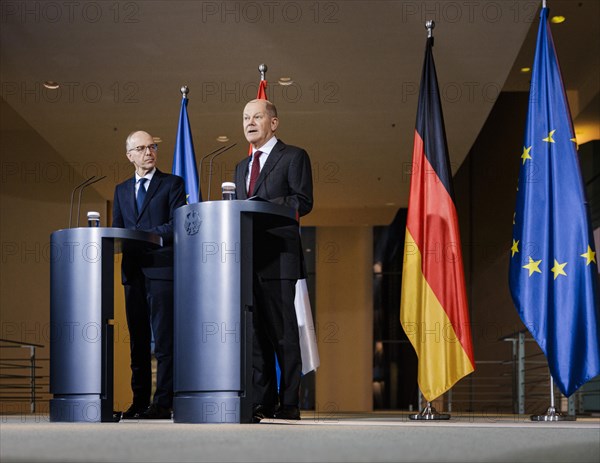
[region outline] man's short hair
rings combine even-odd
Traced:
[[[130,146],[130,142],[132,137],[137,133],[143,132],[151,136],[149,133],[143,130],[135,130],[131,132],[130,132],[126,139],[125,143],[126,145],[126,152],[127,152],[131,149],[135,148],[135,146]]]
[[[264,100],[266,104],[266,110],[270,117],[278,117],[276,106],[271,102],[268,100]]]
[[[262,99],[255,99],[250,101],[247,103],[264,102],[266,106],[266,111],[268,115],[272,118],[277,118],[278,116],[276,107],[273,103],[268,100]]]
[[[134,134],[138,133],[139,131],[140,130],[136,130],[131,132],[130,132],[126,139],[125,143],[126,147],[126,152],[127,152],[131,149],[129,145],[130,143],[130,141]]]

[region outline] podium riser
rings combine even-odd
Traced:
[[[232,392],[230,397],[225,396],[222,392],[215,396],[209,393],[192,396],[176,396],[174,399],[174,410],[173,421],[179,423],[238,423],[249,422],[248,417],[243,417],[242,406],[242,401],[235,392]]]
[[[89,422],[93,423],[102,421],[102,410],[100,395],[87,395],[83,397],[72,396],[66,397],[55,397],[56,398],[50,400],[50,422]]]

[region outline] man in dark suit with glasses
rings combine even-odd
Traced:
[[[131,132],[126,141],[126,155],[136,171],[133,177],[115,187],[112,226],[155,233],[163,238],[163,247],[157,249],[135,248],[124,250],[122,262],[122,281],[125,291],[126,313],[130,339],[133,403],[122,415],[127,419],[170,419],[173,396],[173,220],[174,210],[186,203],[185,189],[183,179],[177,176],[163,173],[156,168],[158,147],[151,135],[143,131]],[[154,335],[154,351],[157,362],[157,377],[154,398],[150,402],[152,381],[151,358],[151,344]]]

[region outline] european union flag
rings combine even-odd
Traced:
[[[509,279],[512,296],[521,318],[547,357],[551,374],[564,395],[569,396],[589,380],[600,374],[600,312],[598,302],[598,274],[596,258],[577,152],[577,146],[557,58],[548,22],[548,8],[542,8],[530,92],[528,115],[523,148],[521,155],[516,209],[514,220]]]
[[[201,191],[199,181],[192,136],[187,111],[188,98],[184,95],[182,100],[173,161],[172,173],[176,175],[181,176],[184,180],[187,198],[186,199],[188,204],[196,203],[202,201]]]

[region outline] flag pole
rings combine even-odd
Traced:
[[[554,381],[552,376],[550,373],[550,405],[544,415],[531,415],[531,421],[576,421],[576,416],[568,415],[564,415],[556,410],[555,406],[554,385]]]
[[[260,81],[257,94],[257,99],[262,99],[267,100],[266,91],[267,84],[266,77],[266,73],[268,69],[267,64],[261,63],[258,68],[260,75]],[[252,156],[253,149],[252,148],[252,144],[249,144],[248,153],[248,157]]]
[[[432,38],[433,36],[433,30],[435,27],[435,22],[432,20],[427,20],[425,24],[425,26],[427,30],[427,38]]]
[[[425,407],[420,413],[408,415],[410,420],[449,420],[452,416],[449,414],[440,413],[432,406],[431,402],[427,401],[427,403]]]
[[[258,69],[260,73],[260,80],[262,81],[266,79],[266,73],[268,69],[267,65],[263,63],[259,65]]]

